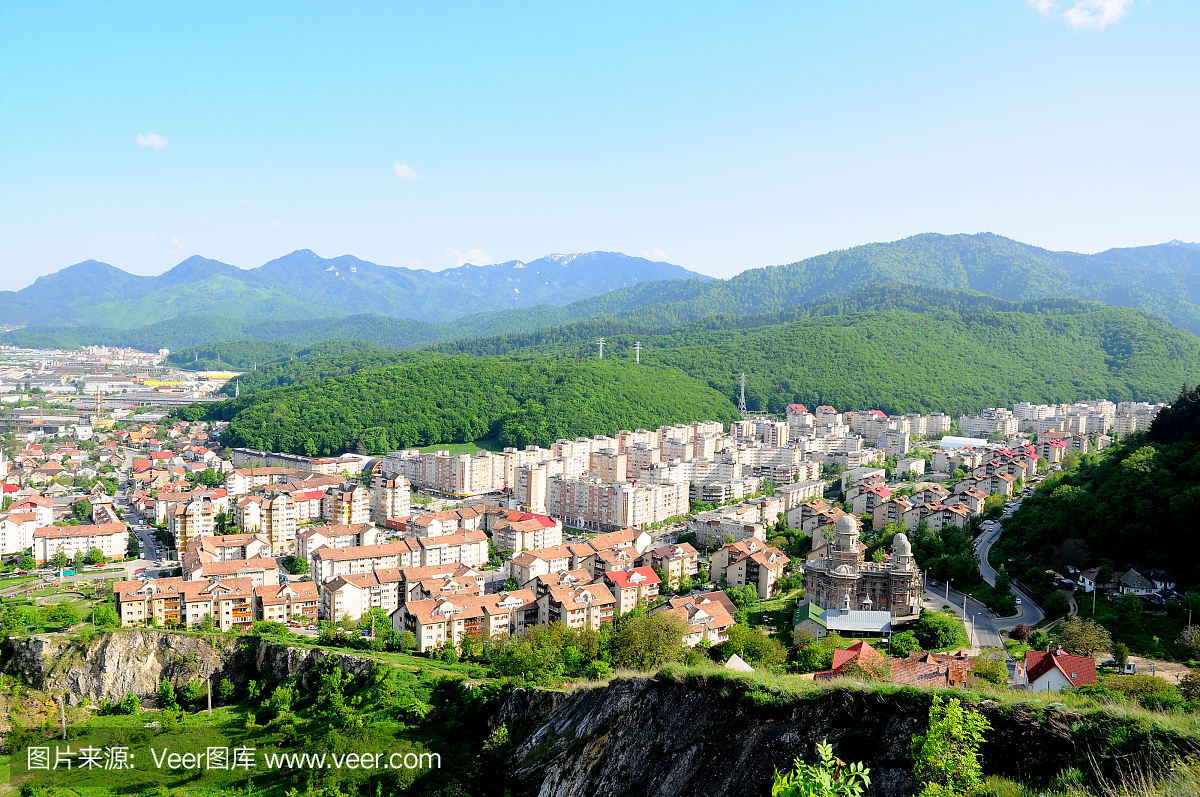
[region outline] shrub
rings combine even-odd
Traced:
[[[958,615],[951,611],[927,612],[922,613],[913,630],[923,650],[935,650],[970,646],[965,627]]]
[[[1016,625],[1009,633],[1009,638],[1019,642],[1028,640],[1032,632],[1031,626],[1028,623],[1022,622]]]
[[[1029,647],[1033,649],[1044,651],[1049,644],[1049,636],[1043,631],[1039,629],[1031,633],[1027,640]]]
[[[903,658],[908,658],[911,652],[921,649],[915,633],[911,631],[903,631],[892,636],[889,649],[892,656]]]
[[[939,696],[935,696],[929,712],[929,732],[924,735],[913,735],[911,744],[914,763],[914,775],[924,784],[919,797],[957,797],[974,793],[982,783],[982,772],[978,750],[984,739],[984,732],[990,729],[989,721],[977,712],[965,709],[959,700],[951,698],[944,701]]]
[[[223,678],[218,684],[216,692],[219,700],[223,703],[228,703],[232,698],[235,692],[235,685],[227,678]]]
[[[861,762],[845,765],[833,756],[832,745],[823,740],[817,744],[819,763],[814,765],[806,764],[798,758],[794,760],[794,769],[787,774],[776,771],[771,793],[773,797],[858,797],[870,785],[869,770]]]
[[[156,702],[161,710],[173,710],[178,708],[176,694],[173,685],[168,681],[165,680],[160,683],[160,686],[156,694]]]

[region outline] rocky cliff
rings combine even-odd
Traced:
[[[131,693],[144,698],[151,697],[165,679],[178,688],[192,679],[229,679],[239,686],[252,679],[278,680],[293,674],[305,685],[308,674],[321,660],[333,657],[342,669],[360,677],[375,666],[369,658],[316,649],[289,647],[256,637],[235,638],[190,636],[151,630],[124,630],[95,636],[86,642],[75,642],[58,635],[36,635],[27,639],[7,638],[0,647],[6,671],[19,676],[28,686],[56,695],[63,694],[72,706],[85,697],[91,702],[116,701]]]
[[[828,738],[841,760],[865,762],[871,769],[871,796],[908,797],[920,789],[912,776],[911,736],[926,731],[932,693],[913,689],[883,690],[831,689],[794,697],[722,678],[618,680],[608,686],[569,694],[516,690],[490,722],[496,727],[504,723],[522,739],[511,759],[512,794],[545,797],[589,797],[596,794],[659,797],[723,797],[769,793],[774,771],[789,769],[797,756],[813,761],[815,742]],[[1196,753],[1196,742],[1132,718],[1099,712],[1086,715],[1056,704],[983,702],[976,704],[993,726],[982,749],[985,771],[1029,783],[1043,783],[1070,766],[1086,769],[1091,759],[1132,770],[1160,771],[1175,753]]]

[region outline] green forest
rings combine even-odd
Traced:
[[[1004,534],[995,547],[994,561],[1016,560],[1017,573],[1032,565],[1088,567],[1102,565],[1121,571],[1129,566],[1165,569],[1177,578],[1181,589],[1200,584],[1200,560],[1197,554],[1196,532],[1200,515],[1200,389],[1184,389],[1171,408],[1159,414],[1149,432],[1134,434],[1101,455],[1086,454],[1068,469],[1045,480],[1005,525]]]
[[[823,300],[823,305],[896,307],[843,314],[826,314],[812,307],[755,316],[719,316],[656,330],[646,328],[624,329],[624,322],[600,320],[523,335],[507,336],[436,347],[445,351],[535,359],[547,356],[585,360],[596,357],[595,337],[606,337],[606,357],[631,362],[635,340],[642,343],[642,363],[676,367],[736,402],[740,373],[746,372],[748,408],[779,413],[791,402],[847,408],[875,407],[887,412],[940,411],[956,414],[1022,401],[1073,401],[1082,396],[1103,396],[1115,400],[1170,400],[1182,384],[1200,379],[1200,339],[1137,311],[1095,304],[1052,300],[1020,305],[954,291],[930,300],[963,309],[917,312],[899,307],[915,302],[909,289],[872,288],[869,297]],[[241,378],[242,393],[431,357],[431,353],[374,350],[278,363]],[[779,323],[787,315],[798,320]]]
[[[441,356],[273,389],[214,405],[194,405],[181,411],[184,417],[230,420],[223,443],[311,455],[346,452],[380,453],[403,448],[495,438],[504,446],[549,445],[556,439],[709,419],[728,423],[737,417],[729,399],[675,369],[608,360],[580,361],[569,359],[513,360]]]
[[[383,351],[379,345],[362,340],[346,339],[330,339],[308,346],[298,346],[290,343],[249,338],[245,338],[195,346],[175,351],[167,357],[167,362],[188,370],[213,370],[231,369],[255,371],[273,363],[337,356],[352,353]]]

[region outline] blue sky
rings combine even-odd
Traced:
[[[1200,46],[1200,4],[1190,0],[962,0],[942,3],[568,4],[1,4],[0,25],[0,277],[10,290],[71,263],[94,257],[135,273],[157,274],[194,253],[250,268],[297,248],[428,269],[599,249],[645,254],[718,276],[860,244],[926,232],[995,232],[1045,247],[1089,252],[1174,239],[1200,240]]]

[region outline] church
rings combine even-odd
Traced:
[[[895,534],[890,561],[878,563],[866,561],[859,540],[859,520],[850,514],[837,519],[834,540],[829,545],[818,545],[819,537],[814,537],[814,551],[819,546],[821,555],[811,558],[804,566],[807,601],[824,610],[888,611],[892,618],[915,618],[921,611],[921,575],[913,557],[910,543],[904,533]]]

